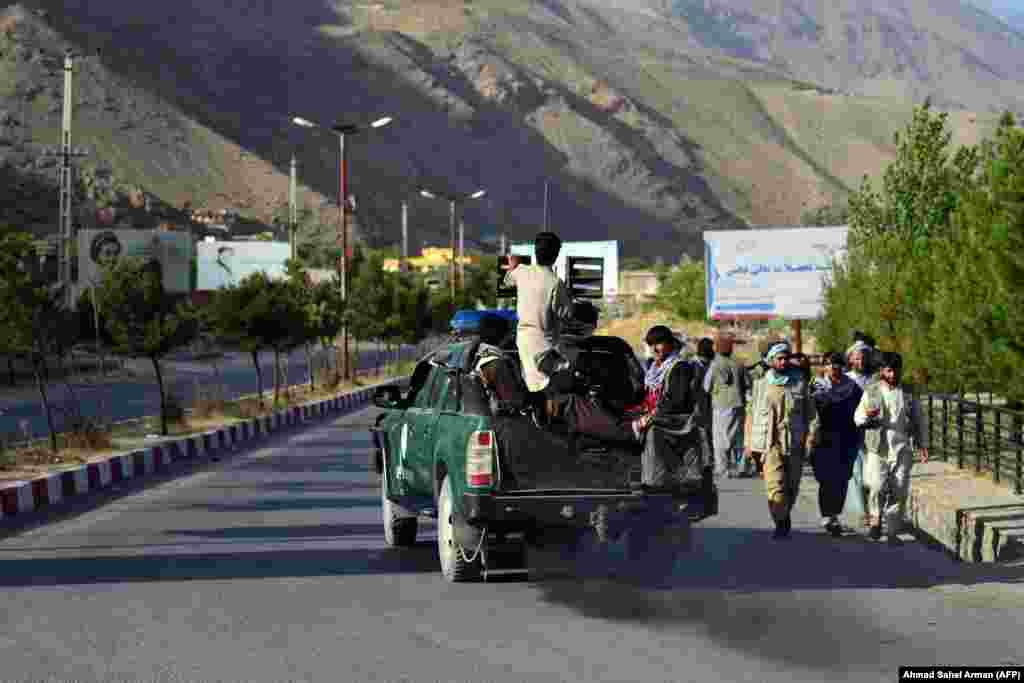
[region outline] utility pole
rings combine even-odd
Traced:
[[[62,130],[60,154],[60,187],[59,230],[61,235],[59,252],[59,280],[64,285],[67,306],[72,308],[74,300],[71,277],[72,273],[72,247],[75,236],[72,215],[72,157],[86,157],[85,153],[73,151],[71,145],[72,101],[73,58],[69,50],[65,55],[64,66],[64,76]]]
[[[402,210],[402,244],[401,251],[400,272],[407,272],[408,268],[408,203],[404,199],[401,206]]]
[[[549,182],[548,180],[545,180],[544,191],[544,202],[543,225],[543,230],[546,232],[548,228],[548,204]]]
[[[453,304],[456,298],[456,268],[455,264],[456,242],[456,218],[455,213],[456,203],[453,199],[449,201],[450,205],[450,239],[451,257],[449,273],[451,296]]]
[[[464,249],[464,233],[465,231],[464,220],[459,220],[459,245],[458,264],[459,284],[460,288],[465,288],[464,270],[465,268],[464,260],[465,256]]]
[[[296,259],[296,246],[295,242],[297,230],[297,162],[294,153],[291,158],[290,167],[289,215],[290,234],[289,238],[290,246],[290,255],[291,259]]]
[[[507,237],[505,233],[501,233],[500,238],[500,245],[499,256],[505,256],[507,253]]]
[[[346,203],[347,199],[347,174],[345,150],[345,136],[343,132],[338,134],[340,150],[339,162],[340,166],[340,179],[338,200],[340,217],[340,233],[341,253],[339,257],[341,292],[342,299],[347,305],[347,252],[348,248]],[[351,380],[347,326],[343,326],[341,331],[343,351],[343,376],[345,380]]]

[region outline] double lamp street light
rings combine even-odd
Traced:
[[[450,271],[449,275],[452,301],[455,302],[456,294],[456,204],[464,201],[482,199],[486,194],[486,190],[480,189],[472,193],[461,195],[420,188],[418,193],[423,197],[430,199],[443,200],[449,202],[450,210],[450,244],[452,257],[450,263]],[[460,230],[458,257],[460,282],[464,273],[463,266],[463,237]]]
[[[296,116],[292,118],[292,123],[303,128],[316,128],[333,132],[339,137],[339,187],[338,194],[339,216],[339,235],[341,250],[339,264],[342,299],[347,302],[347,280],[348,270],[347,266],[348,248],[347,213],[348,179],[345,137],[368,130],[378,129],[390,124],[393,120],[391,116],[382,117],[367,123],[347,124],[340,123],[327,127],[308,119]],[[348,341],[347,328],[343,327],[342,331],[343,349],[343,376],[347,381],[352,378]]]

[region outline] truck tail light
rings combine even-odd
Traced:
[[[495,450],[495,441],[493,431],[476,431],[471,434],[467,444],[466,461],[466,477],[468,485],[472,487],[489,487],[493,485],[493,477]]]

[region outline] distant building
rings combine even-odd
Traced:
[[[558,257],[554,265],[555,272],[564,282],[567,278],[567,267],[569,258],[598,258],[603,259],[603,282],[601,288],[601,298],[612,300],[619,294],[619,274],[618,241],[595,241],[593,242],[564,242]],[[512,244],[510,248],[511,253],[516,255],[534,257],[534,247],[532,243]]]
[[[451,248],[439,247],[423,247],[420,257],[410,257],[408,261],[409,269],[423,274],[435,269],[448,268],[453,258],[453,252]],[[385,259],[383,269],[389,272],[398,272],[400,268],[400,259]],[[465,265],[476,265],[481,261],[478,255],[468,254],[460,261]]]
[[[653,271],[628,271],[620,273],[619,297],[628,298],[640,301],[648,300],[656,296],[658,289],[658,281],[657,274]]]

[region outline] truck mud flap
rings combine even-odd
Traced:
[[[525,533],[507,534],[499,539],[488,539],[484,546],[482,578],[485,582],[522,581],[527,580],[529,576],[529,570],[527,565],[526,544]]]

